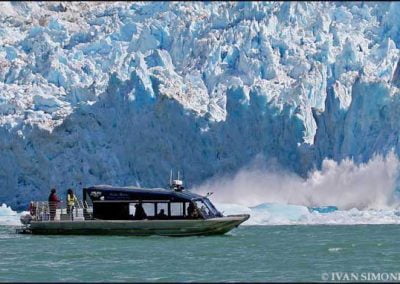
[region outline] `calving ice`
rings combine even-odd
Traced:
[[[56,208],[57,204],[50,204],[53,202],[32,202],[30,214],[21,217],[21,222],[25,225],[16,231],[20,233],[45,234],[90,235],[96,234],[109,235],[153,235],[176,236],[210,235],[223,234],[238,226],[249,218],[248,214],[233,215],[223,216],[214,206],[207,197],[196,194],[184,189],[181,180],[172,180],[170,189],[155,188],[115,187],[102,185],[83,188],[83,201],[76,200],[76,208],[70,212]]]

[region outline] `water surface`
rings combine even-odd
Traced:
[[[0,281],[165,281],[321,281],[321,273],[344,272],[364,273],[400,272],[400,227],[396,225],[314,225],[310,226],[298,225],[289,226],[242,226],[223,236],[201,237],[161,237],[157,236],[143,237],[99,236],[48,236],[18,235],[14,233],[15,228],[10,226],[0,226]]]

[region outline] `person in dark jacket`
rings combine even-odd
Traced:
[[[146,214],[141,202],[139,202],[139,203],[135,205],[135,214],[134,219],[139,220],[141,220],[147,218],[147,214]]]
[[[167,219],[168,216],[165,214],[165,210],[163,209],[162,208],[158,214],[157,213],[157,218],[160,219]]]
[[[193,218],[195,219],[199,217],[199,213],[196,206],[192,203],[194,202],[190,202],[188,208],[188,216],[189,218]]]
[[[50,220],[54,220],[54,218],[56,214],[56,210],[60,201],[56,193],[56,189],[54,188],[50,190],[52,191],[51,192],[48,199],[50,214]]]

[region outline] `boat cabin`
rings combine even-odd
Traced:
[[[222,217],[222,215],[213,205],[208,198],[179,188],[179,190],[158,188],[117,187],[103,185],[83,188],[83,198],[84,202],[93,208],[92,218],[106,220],[139,220],[146,219],[150,220],[173,219],[205,219],[217,217]]]

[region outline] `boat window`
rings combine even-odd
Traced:
[[[215,209],[208,203],[211,203],[207,200],[198,200],[194,201],[197,208],[200,212],[202,216],[206,218],[209,217],[214,217],[216,214],[213,209]]]
[[[144,210],[147,215],[147,216],[151,217],[155,216],[155,207],[154,203],[142,203],[143,207]]]
[[[202,216],[207,217],[209,214],[210,216],[210,211],[207,206],[202,202],[204,201],[198,200],[195,201],[197,209],[199,209]]]
[[[217,215],[218,211],[213,205],[210,200],[205,198],[203,201],[204,201],[204,202],[212,213],[215,215]]]
[[[160,213],[160,212],[163,208],[165,214],[168,215],[168,203],[157,203],[157,212],[158,210],[157,214]]]
[[[129,206],[129,215],[130,215],[134,216],[135,214],[135,205],[138,203],[130,203]]]
[[[126,220],[130,218],[129,213],[130,212],[128,203],[112,202],[96,202],[94,203],[93,212],[93,217],[98,219],[113,220]]]
[[[171,216],[182,216],[184,215],[183,208],[183,203],[179,202],[171,202]]]
[[[144,211],[148,217],[152,217],[155,216],[155,204],[153,203],[142,203],[142,208],[143,206]],[[139,203],[130,203],[129,206],[129,215],[135,216],[135,212],[136,210],[135,205]]]

